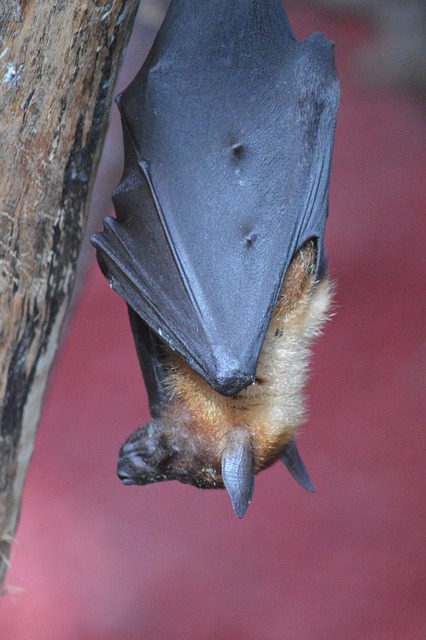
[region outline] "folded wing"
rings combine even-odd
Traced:
[[[119,100],[125,143],[125,167],[121,183],[113,196],[118,220],[106,219],[104,233],[93,236],[100,264],[111,285],[160,338],[176,351],[221,394],[233,395],[253,381],[259,352],[285,272],[295,251],[310,238],[318,239],[318,271],[324,267],[323,236],[326,216],[330,162],[339,92],[333,66],[333,46],[318,33],[299,43],[294,40],[279,0],[252,2],[174,0],[145,65]]]

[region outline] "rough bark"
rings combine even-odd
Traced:
[[[113,87],[123,48],[127,41],[138,4],[138,0],[3,0],[0,15],[0,144],[1,156],[0,191],[0,585],[7,565],[10,547],[17,524],[24,481],[32,450],[42,399],[72,287],[91,189],[106,128]]]

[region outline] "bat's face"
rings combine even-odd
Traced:
[[[201,454],[200,447],[194,442],[194,438],[186,438],[181,429],[176,431],[176,438],[169,430],[165,430],[161,421],[154,421],[137,429],[127,440],[120,450],[117,470],[117,474],[124,484],[129,485],[133,484],[142,485],[168,480],[175,480],[202,488],[211,488],[224,487],[219,468],[214,461],[206,461],[205,453]]]

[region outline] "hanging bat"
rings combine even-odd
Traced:
[[[227,488],[236,516],[243,517],[252,497],[255,474],[280,458],[303,488],[314,490],[295,444],[295,433],[304,416],[303,390],[311,341],[323,324],[331,296],[323,240],[327,211],[329,175],[339,91],[333,63],[333,45],[317,32],[299,43],[294,39],[280,0],[173,0],[147,60],[134,80],[117,100],[122,118],[125,153],[124,174],[113,196],[117,219],[105,218],[104,231],[92,237],[102,271],[112,287],[127,303],[136,349],[147,388],[152,421],[134,432],[119,452],[118,475],[125,484],[144,484],[173,479],[202,488]]]

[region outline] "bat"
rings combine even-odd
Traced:
[[[340,87],[334,70],[334,46],[317,32],[301,42],[295,40],[280,0],[173,0],[145,63],[128,88],[116,99],[122,116],[125,157],[122,179],[112,196],[117,218],[104,218],[104,231],[91,237],[101,269],[111,287],[127,302],[132,333],[147,390],[152,421],[136,430],[121,448],[117,472],[124,484],[145,484],[173,479],[202,488],[226,488],[237,516],[242,518],[252,498],[255,474],[280,459],[305,490],[314,490],[296,446],[295,433],[304,418],[303,391],[311,341],[320,332],[330,304],[331,290],[324,247],[324,232],[328,206],[329,175]]]

